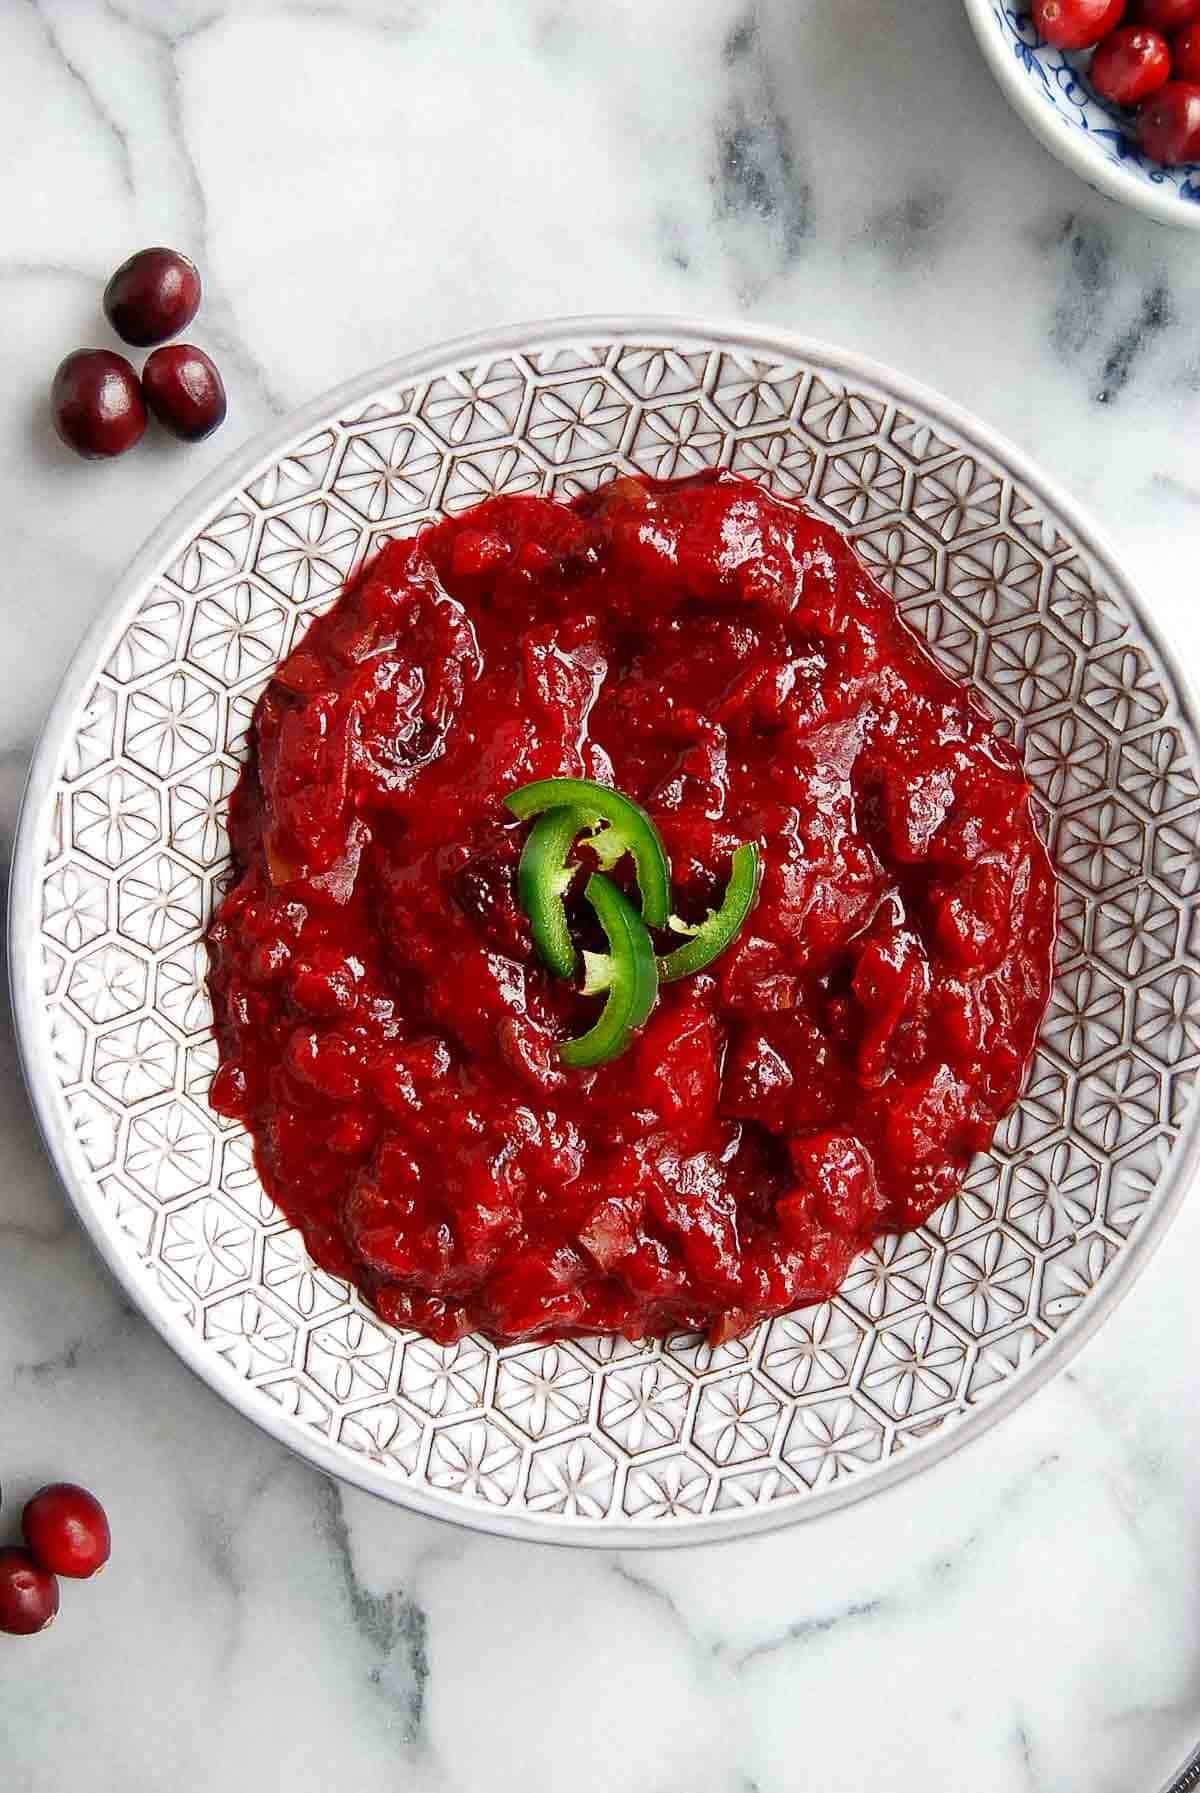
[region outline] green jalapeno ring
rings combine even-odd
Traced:
[[[633,859],[642,908],[642,919],[650,927],[666,928],[670,913],[671,868],[665,848],[651,817],[640,806],[616,790],[585,779],[555,778],[533,782],[508,795],[504,803],[517,820],[528,821],[551,810],[566,808],[583,812],[587,825],[593,832],[589,841],[602,866],[609,868],[627,851]]]
[[[588,816],[579,809],[566,807],[546,811],[538,817],[525,843],[518,868],[518,898],[530,924],[535,947],[550,971],[568,980],[576,975],[578,956],[569,929],[564,899],[577,871],[566,862],[577,839],[591,826]]]
[[[563,1064],[573,1069],[595,1068],[621,1055],[631,1043],[633,1034],[645,1023],[655,1005],[658,993],[658,968],[652,940],[640,915],[618,886],[598,872],[590,877],[583,893],[594,910],[609,943],[609,955],[588,955],[589,959],[606,957],[606,972],[603,986],[607,991],[605,1005],[595,1024],[586,1033],[559,1046],[559,1055]]]
[[[695,928],[685,928],[673,918],[671,925],[676,931],[689,933],[690,939],[670,953],[658,959],[659,980],[669,982],[696,973],[709,965],[732,944],[740,932],[756,900],[761,880],[761,855],[756,842],[741,844],[732,855],[731,875],[720,904]]]

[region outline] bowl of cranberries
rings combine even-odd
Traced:
[[[965,0],[966,9],[987,60],[1011,104],[1048,148],[1100,192],[1134,206],[1162,222],[1200,229],[1200,0],[1029,0],[1015,5],[996,0]]]

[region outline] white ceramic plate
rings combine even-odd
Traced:
[[[214,476],[153,536],[74,660],[35,757],[15,855],[11,915],[15,1006],[28,1078],[48,1146],[89,1234],[127,1290],[181,1357],[240,1411],[323,1469],[421,1511],[512,1535],[625,1546],[729,1537],[823,1511],[884,1487],[964,1442],[1047,1379],[1111,1310],[1164,1232],[1194,1159],[1193,1085],[1200,1060],[1199,793],[1192,714],[1176,673],[1112,557],[1062,494],[988,430],[932,394],[864,360],[776,333],[659,320],[588,319],[508,330],[399,361],[324,398]],[[379,540],[497,491],[576,492],[631,467],[670,476],[725,464],[811,505],[845,531],[947,668],[971,681],[1024,747],[1063,880],[1060,974],[1025,1095],[958,1197],[915,1234],[885,1239],[856,1263],[839,1296],[714,1351],[692,1336],[645,1348],[611,1340],[498,1350],[473,1338],[447,1350],[388,1328],[345,1286],[317,1269],[259,1187],[245,1133],[211,1114],[204,1098],[213,1063],[201,933],[227,864],[223,816],[254,702],[278,659]]]

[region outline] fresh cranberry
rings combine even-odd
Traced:
[[[110,1558],[110,1531],[104,1509],[96,1498],[86,1490],[74,1484],[59,1483],[45,1486],[26,1503],[22,1517],[22,1529],[27,1547],[38,1563],[55,1574],[72,1578],[87,1578],[99,1571]]]
[[[1125,11],[1126,0],[1033,0],[1034,23],[1041,37],[1054,47],[1071,50],[1090,48],[1120,24]]]
[[[1200,81],[1200,23],[1182,30],[1172,41],[1170,46],[1173,77],[1177,80],[1195,83]]]
[[[56,371],[51,392],[52,415],[57,433],[62,441],[86,459],[110,458],[121,454],[141,440],[146,424],[146,409],[135,371],[126,358],[107,350],[81,350],[68,355]]]
[[[200,441],[217,429],[226,416],[227,404],[222,379],[214,363],[203,351],[189,344],[160,347],[147,359],[142,376],[142,388],[146,402],[157,419],[176,436],[189,441]]]
[[[1171,52],[1166,39],[1156,32],[1141,26],[1124,26],[1108,36],[1097,48],[1090,67],[1091,84],[1100,97],[1118,106],[1134,106],[1167,83],[1171,74]]]
[[[105,287],[103,306],[110,325],[123,340],[141,348],[161,343],[183,331],[196,315],[201,300],[201,281],[195,265],[186,257],[168,248],[154,247],[137,252],[118,268]]]
[[[1200,83],[1173,80],[1144,102],[1137,112],[1137,133],[1140,146],[1153,160],[1170,166],[1200,160]]]
[[[59,1589],[55,1575],[35,1561],[27,1551],[14,1547],[0,1548],[0,1632],[15,1635],[30,1635],[46,1629],[53,1621],[59,1610]]]
[[[1131,21],[1146,26],[1168,36],[1185,27],[1200,20],[1200,0],[1132,0]]]

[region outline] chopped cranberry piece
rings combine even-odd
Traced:
[[[362,965],[352,956],[347,956],[334,946],[318,944],[309,955],[292,963],[289,979],[289,993],[293,1002],[303,1012],[314,1017],[326,1019],[350,1012],[355,1006],[358,983],[362,975]]]
[[[801,1137],[790,1142],[790,1155],[800,1188],[808,1199],[809,1219],[850,1239],[874,1228],[882,1209],[873,1163],[861,1141],[851,1134],[829,1132]]]
[[[990,970],[999,960],[1009,940],[1009,895],[1003,874],[995,865],[986,864],[973,868],[955,883],[935,886],[931,894],[936,940],[948,957],[965,970],[978,973]]]
[[[319,1094],[331,1100],[343,1101],[358,1094],[362,1082],[356,1055],[350,1041],[336,1033],[325,1033],[309,1028],[298,1028],[291,1034],[284,1059],[293,1076]]]

